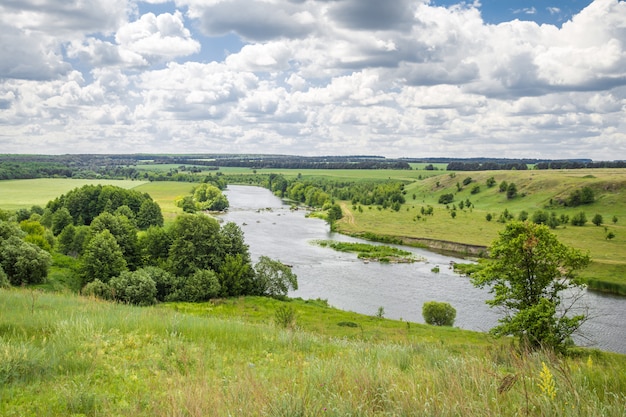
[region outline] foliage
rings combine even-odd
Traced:
[[[235,254],[227,254],[223,260],[218,271],[218,275],[220,286],[220,296],[225,297],[234,297],[254,293],[254,271],[249,260],[240,252]]]
[[[572,312],[573,305],[562,305],[566,301],[562,296],[565,291],[581,289],[582,285],[575,279],[574,272],[587,266],[590,257],[564,245],[544,226],[526,222],[510,222],[490,248],[491,262],[471,277],[474,286],[482,287],[489,286],[494,298],[486,302],[493,307],[502,307],[506,314],[492,331],[495,335],[515,335],[525,347],[536,349],[540,347],[563,350],[570,337],[580,326],[587,316],[583,313],[570,317],[565,314]]]
[[[214,185],[207,183],[202,183],[192,189],[192,195],[180,197],[176,201],[176,205],[184,210],[185,212],[192,213],[196,211],[223,211],[227,209],[229,205],[227,198],[223,194],[221,189]]]
[[[204,214],[193,214],[183,213],[176,218],[169,230],[171,244],[168,254],[168,267],[170,272],[177,276],[184,277],[190,276],[198,269],[204,269],[217,270],[219,266],[219,223],[215,219]]]
[[[276,308],[274,318],[275,322],[279,327],[284,328],[292,328],[295,326],[296,318],[296,313],[295,309],[291,306],[287,304],[282,304]]]
[[[0,262],[0,289],[5,289],[10,287],[10,283],[6,274]]]
[[[571,217],[571,224],[574,226],[584,226],[588,220],[584,211],[581,211]]]
[[[136,271],[124,271],[117,277],[112,278],[109,283],[113,297],[117,301],[142,306],[152,305],[156,303],[157,288],[155,282],[145,270],[138,270]]]
[[[456,311],[450,304],[445,302],[430,301],[424,303],[422,309],[422,314],[424,319],[427,324],[439,326],[453,326],[456,315]]]
[[[119,275],[127,269],[127,264],[120,247],[115,238],[110,231],[105,229],[101,232],[96,234],[90,241],[85,248],[84,253],[81,259],[80,274],[84,284],[97,279],[107,284],[111,278]]]
[[[565,203],[567,206],[574,207],[593,203],[595,200],[595,195],[593,189],[587,186],[580,189],[578,189],[572,192],[568,197]]]
[[[187,277],[178,277],[175,283],[175,290],[165,299],[168,301],[200,302],[207,301],[218,296],[220,289],[219,281],[216,275],[213,271],[204,269],[197,269],[194,273]]]
[[[506,195],[507,199],[512,199],[516,197],[518,192],[516,184],[511,182],[511,183],[508,184],[506,191]]]
[[[597,226],[601,226],[603,222],[603,218],[602,215],[596,213],[592,219],[592,223]]]
[[[255,280],[256,292],[261,295],[266,295],[272,297],[283,297],[287,295],[290,290],[298,290],[297,276],[292,271],[290,267],[278,261],[262,255],[254,266],[255,274]]]
[[[112,288],[109,284],[105,283],[98,279],[95,279],[84,286],[81,291],[81,295],[94,297],[106,300],[113,300]]]
[[[357,252],[359,259],[373,260],[392,259],[397,262],[411,262],[415,261],[415,256],[410,252],[397,248],[384,245],[375,245],[363,243],[345,242],[341,242],[324,240],[322,241],[317,241],[317,244],[323,247],[329,247],[335,250],[343,252]]]
[[[10,283],[15,286],[44,283],[51,263],[51,255],[34,244],[24,241],[17,236],[13,235],[5,239],[0,240],[0,265]]]
[[[443,194],[439,197],[438,202],[440,204],[447,204],[451,203],[454,199],[454,194],[450,193],[447,193]]]

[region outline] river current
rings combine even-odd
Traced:
[[[485,332],[496,325],[501,314],[484,303],[490,296],[487,290],[474,288],[467,277],[454,273],[450,267],[451,262],[468,262],[464,260],[416,248],[401,247],[426,260],[408,264],[384,264],[359,260],[355,254],[338,252],[330,248],[323,248],[315,244],[315,240],[331,240],[351,242],[365,242],[331,231],[325,221],[305,217],[305,210],[292,210],[268,190],[260,187],[229,185],[225,193],[230,203],[230,210],[220,217],[226,222],[233,222],[240,226],[254,262],[264,255],[292,266],[298,278],[299,289],[288,295],[305,299],[326,299],[332,307],[374,316],[382,306],[386,318],[424,323],[421,311],[424,301],[449,302],[457,311],[455,327]],[[575,338],[577,344],[626,354],[626,298],[585,291],[577,305],[588,309],[589,319]],[[439,274],[432,271],[435,266],[439,266]]]

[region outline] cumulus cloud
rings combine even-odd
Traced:
[[[479,2],[442,7],[427,1],[329,0],[162,0],[97,2],[93,0],[9,0],[0,4],[0,113],[1,139],[5,151],[94,152],[241,152],[313,154],[352,153],[417,156],[591,157],[609,159],[626,151],[626,1],[595,0],[560,26],[517,20],[495,24],[484,23]],[[207,58],[207,51],[225,49],[219,41],[226,35],[240,39],[240,46],[218,60]]]

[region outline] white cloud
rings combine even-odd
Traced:
[[[626,153],[626,3],[613,0],[596,0],[560,27],[515,20],[491,26],[482,20],[478,3],[437,8],[427,1],[321,0],[148,0],[139,7],[133,0],[111,2],[44,0],[9,0],[0,4],[0,141],[5,152],[112,152],[246,152],[311,154],[358,153],[394,156],[426,156],[588,157],[610,159]],[[244,44],[217,63],[201,57],[208,50],[226,49],[212,36],[237,34]]]

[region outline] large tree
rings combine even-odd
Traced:
[[[556,236],[545,226],[532,223],[515,221],[508,224],[490,248],[491,260],[486,267],[472,278],[474,285],[481,287],[489,286],[494,298],[486,303],[493,307],[501,307],[506,315],[499,320],[500,324],[491,331],[497,335],[512,335],[518,337],[524,346],[533,349],[541,347],[563,350],[572,335],[588,317],[584,311],[575,311],[577,302],[583,286],[575,277],[575,272],[587,266],[590,260],[588,256],[559,242]],[[564,296],[567,289],[568,297]]]
[[[220,261],[219,240],[219,224],[217,220],[204,214],[192,214],[184,213],[179,215],[169,229],[169,234],[172,242],[169,251],[169,264],[170,272],[178,276],[188,277],[199,269],[216,270]]]

